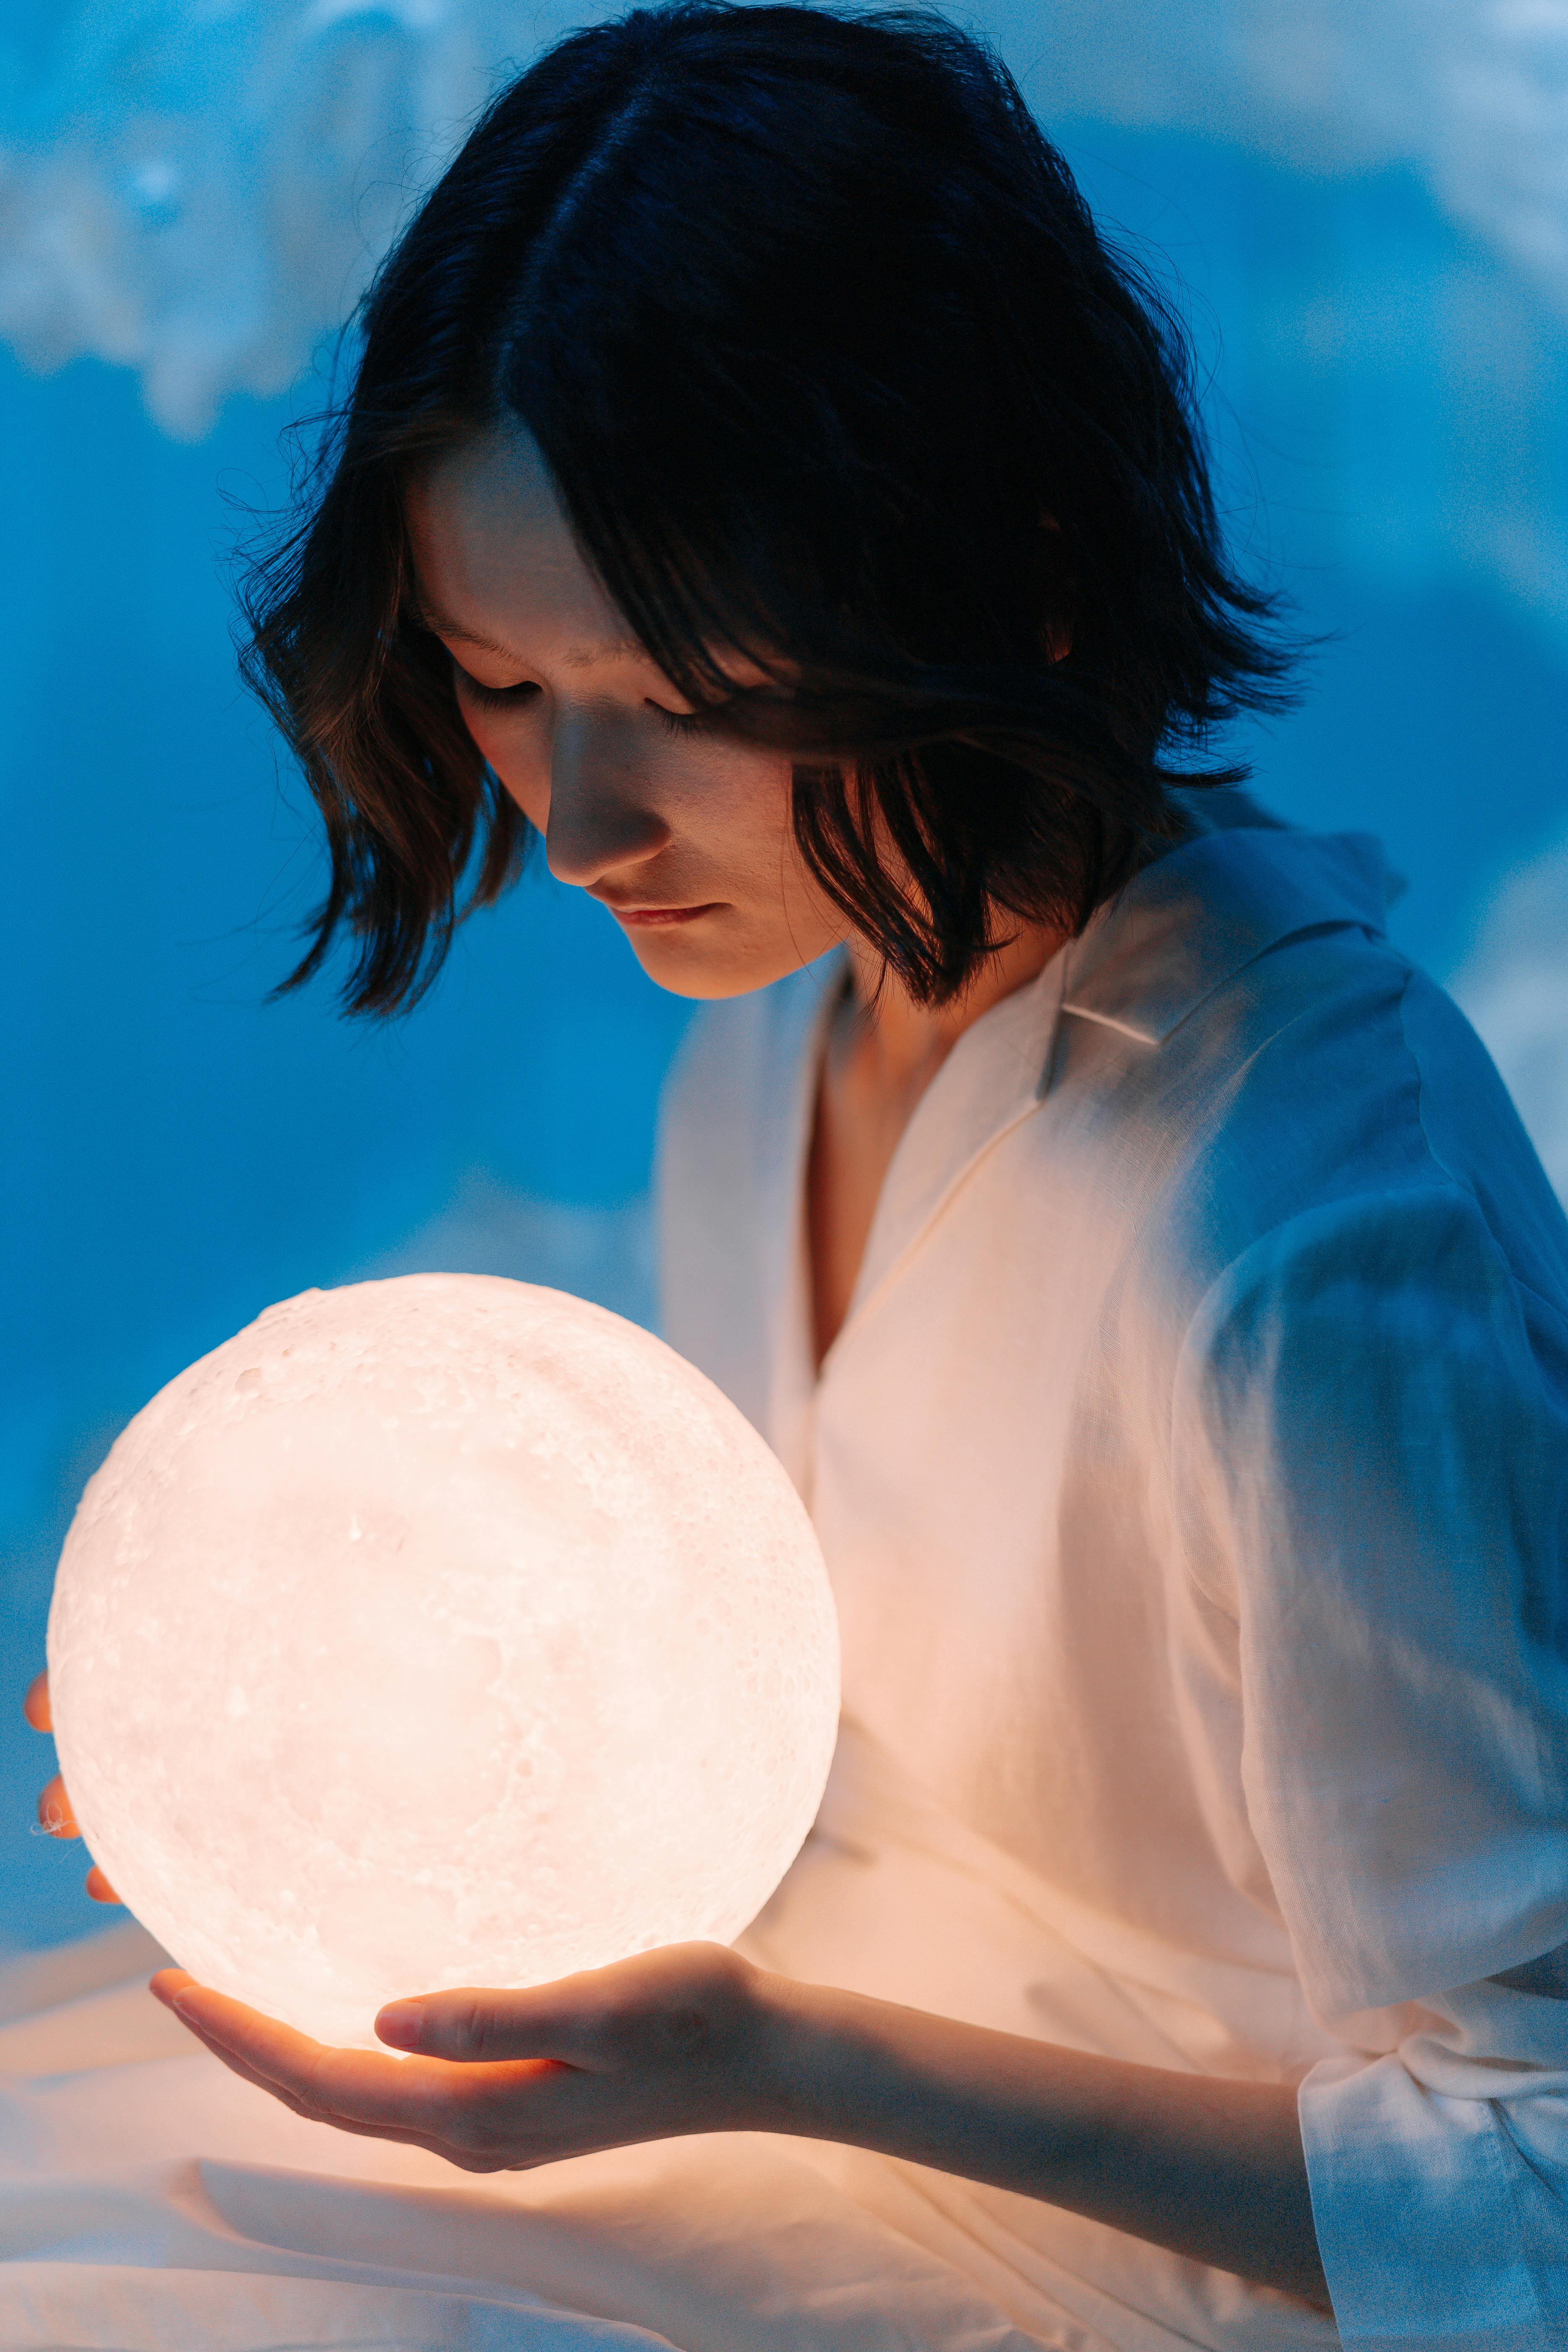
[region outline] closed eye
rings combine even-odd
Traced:
[[[542,690],[536,681],[523,680],[506,687],[491,687],[473,677],[454,657],[454,671],[465,697],[482,706],[514,709],[530,702]],[[671,734],[685,738],[700,730],[705,722],[706,713],[699,712],[686,714],[674,712],[647,698],[646,705]]]
[[[705,723],[707,715],[700,711],[689,713],[679,713],[671,711],[648,698],[647,705],[673,734],[684,737],[699,732]]]
[[[455,675],[465,696],[482,705],[504,708],[516,708],[535,697],[541,690],[536,681],[523,680],[504,688],[489,687],[476,679],[454,659]]]

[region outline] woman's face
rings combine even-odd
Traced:
[[[792,834],[788,756],[680,729],[691,707],[633,639],[582,560],[536,445],[519,428],[470,442],[442,458],[409,493],[408,514],[423,616],[454,657],[457,699],[470,735],[545,844],[552,874],[603,901],[623,926],[643,967],[659,985],[688,997],[722,997],[759,988],[811,961],[845,935],[845,922],[813,887]],[[756,680],[737,663],[737,685]]]

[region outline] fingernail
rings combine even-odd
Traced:
[[[380,2011],[375,2021],[375,2030],[380,2039],[395,2047],[412,2048],[419,2041],[424,2015],[418,2003],[403,2001],[390,2004]]]

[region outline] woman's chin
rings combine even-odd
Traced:
[[[693,921],[675,926],[622,924],[637,959],[651,981],[668,992],[694,1000],[718,1000],[755,992],[801,967],[804,958],[793,940],[756,941],[737,935],[732,909],[717,908]]]

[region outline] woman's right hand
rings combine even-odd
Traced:
[[[80,1835],[61,1777],[57,1774],[42,1791],[37,1811],[40,1824],[51,1836],[70,1839]],[[28,1723],[37,1730],[47,1734],[53,1728],[47,1672],[37,1675],[24,1698],[24,1712]],[[100,1869],[93,1865],[86,1877],[86,1890],[96,1902],[115,1903],[121,1901]]]

